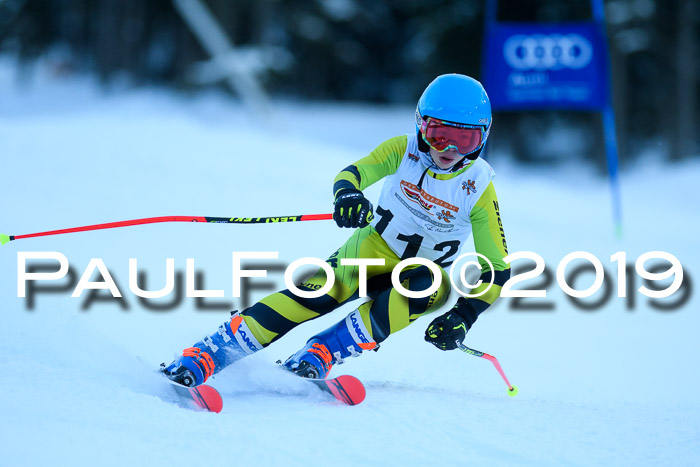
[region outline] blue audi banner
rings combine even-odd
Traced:
[[[602,109],[608,102],[608,77],[606,45],[599,25],[595,23],[580,23],[551,25],[520,23],[516,24],[500,23],[491,23],[488,28],[485,47],[484,66],[484,84],[495,110],[522,109],[545,109],[560,108],[585,110]]]

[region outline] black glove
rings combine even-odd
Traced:
[[[478,313],[470,303],[464,297],[460,297],[454,307],[446,313],[432,321],[426,330],[425,336],[425,340],[431,343],[441,350],[454,350],[462,343],[467,333],[478,317]]]
[[[346,189],[339,192],[335,200],[335,208],[333,218],[339,227],[361,228],[367,226],[371,221],[373,217],[373,209],[371,203],[366,199],[361,191],[353,189]]]
[[[468,329],[466,324],[462,317],[455,312],[451,310],[432,321],[426,330],[425,336],[425,340],[436,346],[439,349],[444,351],[456,349],[463,341],[466,336]]]

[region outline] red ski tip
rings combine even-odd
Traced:
[[[360,381],[360,380],[350,375],[342,375],[331,380],[326,380],[326,383],[333,394],[337,399],[342,401],[349,405],[357,405],[364,401],[366,394],[365,387]]]
[[[218,391],[212,387],[204,385],[188,388],[188,389],[196,405],[203,409],[216,413],[220,413],[223,407],[223,401]]]

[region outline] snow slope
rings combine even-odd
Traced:
[[[337,406],[314,389],[275,368],[274,362],[294,352],[307,337],[344,317],[351,307],[296,328],[281,341],[221,373],[211,382],[225,397],[224,411],[219,415],[184,410],[161,399],[170,393],[152,370],[218,326],[242,300],[232,298],[231,252],[236,251],[280,251],[279,266],[304,256],[328,257],[349,235],[328,221],[254,226],[161,224],[22,240],[0,247],[0,369],[4,382],[4,397],[0,398],[0,466],[177,465],[311,465],[700,465],[698,338],[698,294],[673,311],[654,310],[647,299],[634,291],[634,303],[614,295],[593,312],[576,308],[554,282],[546,288],[549,311],[519,311],[510,299],[503,299],[470,330],[466,344],[497,356],[520,394],[513,399],[489,362],[456,352],[440,352],[422,340],[428,317],[390,338],[379,352],[363,356],[333,370],[359,376],[369,389],[366,401],[358,407]],[[0,231],[11,235],[119,220],[163,215],[264,216],[330,212],[330,182],[339,170],[363,156],[385,138],[412,130],[412,109],[281,103],[270,121],[262,123],[222,95],[182,97],[158,89],[100,94],[89,80],[58,81],[45,76],[28,88],[15,87],[12,67],[0,67]],[[542,256],[552,273],[564,255],[581,249],[595,254],[612,276],[606,282],[617,292],[612,253],[626,251],[630,263],[646,251],[664,250],[679,257],[691,286],[696,280],[700,253],[694,242],[700,222],[697,212],[700,165],[696,160],[675,166],[652,159],[626,171],[622,180],[625,221],[624,239],[614,237],[607,182],[583,164],[550,169],[521,167],[504,157],[491,158],[510,252],[529,250]],[[18,253],[60,251],[79,278],[92,258],[101,258],[124,296],[123,303],[70,297],[74,287],[36,295],[33,311],[26,298],[17,298]],[[128,258],[137,258],[152,290],[164,286],[165,258],[174,258],[176,270],[184,274],[186,258],[194,258],[206,288],[224,290],[219,311],[201,310],[191,297],[161,312],[145,308],[128,288]],[[253,300],[283,286],[281,273],[271,271],[266,290],[251,290]],[[579,290],[592,283],[592,274],[577,281]],[[376,199],[379,186],[367,191]]]

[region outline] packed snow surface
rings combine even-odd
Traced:
[[[697,246],[700,164],[696,161],[672,164],[650,157],[622,171],[623,236],[615,235],[608,181],[586,162],[574,161],[555,167],[521,165],[495,153],[488,157],[497,174],[495,182],[510,253],[528,251],[541,255],[553,279],[547,283],[545,275],[519,283],[519,288],[546,289],[546,298],[502,299],[470,330],[465,344],[496,356],[520,394],[508,398],[504,382],[489,362],[458,351],[441,352],[422,340],[431,317],[424,317],[383,343],[381,349],[334,368],[332,374],[354,374],[367,385],[366,402],[354,407],[338,405],[312,386],[278,370],[274,362],[295,352],[310,336],[344,317],[358,302],[296,328],[277,343],[221,372],[210,382],[224,395],[223,413],[211,414],[184,409],[168,401],[170,389],[153,370],[226,321],[229,309],[242,308],[245,299],[232,297],[232,252],[279,251],[279,260],[256,261],[271,268],[267,278],[250,279],[248,304],[284,287],[281,268],[301,257],[327,258],[351,233],[328,221],[248,225],[169,223],[16,240],[0,248],[0,372],[4,381],[0,407],[0,466],[16,466],[383,465],[700,465],[699,339],[700,311],[695,290],[700,252]],[[172,215],[235,217],[280,216],[331,212],[331,182],[338,171],[365,155],[384,139],[413,130],[413,109],[291,102],[277,104],[269,116],[255,116],[223,94],[184,96],[161,90],[100,90],[88,80],[42,78],[18,87],[12,67],[2,66],[0,76],[0,232],[14,235],[137,218]],[[606,269],[602,289],[578,307],[555,281],[557,267],[567,253],[590,251]],[[684,287],[667,299],[652,300],[636,290],[644,283],[633,265],[641,254],[654,251],[671,252],[684,267]],[[26,298],[18,297],[19,252],[57,252],[66,257],[71,271],[62,280],[30,282]],[[171,258],[182,279],[170,296],[150,302],[164,304],[160,311],[145,306],[129,288],[129,258],[136,258],[147,290],[164,288],[166,259]],[[115,301],[106,289],[70,297],[92,258],[100,258],[123,296]],[[185,298],[186,260],[192,258],[201,276],[200,289],[223,291],[223,298]],[[628,297],[618,298],[620,275],[611,255],[626,252]],[[594,283],[590,269],[571,284],[580,291]],[[42,263],[57,271],[55,260],[27,260],[27,266]],[[523,259],[516,266],[532,270],[535,264]],[[366,190],[375,202],[381,187]],[[91,281],[104,281],[96,270]]]

